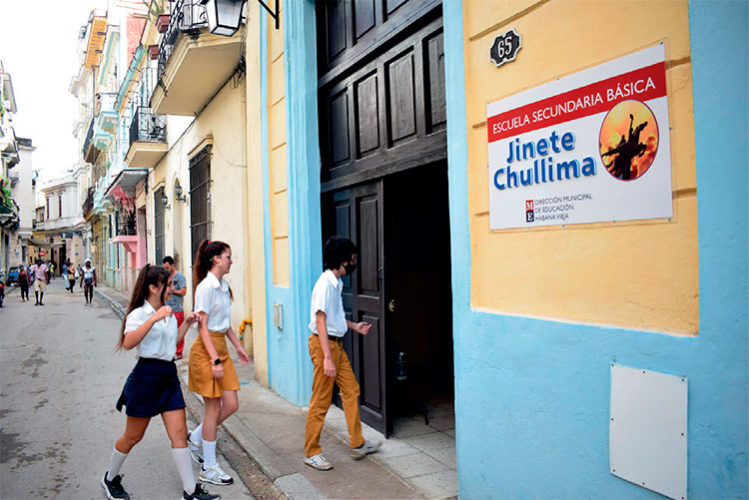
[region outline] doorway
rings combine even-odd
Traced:
[[[344,346],[361,387],[360,401],[362,420],[387,436],[393,433],[395,419],[421,417],[426,425],[433,415],[452,417],[453,383],[452,312],[449,214],[447,190],[447,166],[445,160],[386,176],[381,179],[327,194],[323,198],[323,238],[336,234],[351,239],[359,248],[357,269],[351,277],[344,276],[343,305],[350,321],[366,321],[374,325],[367,336],[352,334],[345,337]]]
[[[393,419],[420,417],[426,424],[437,415],[442,416],[452,412],[454,397],[451,274],[449,213],[446,161],[412,169],[388,177],[385,181],[385,256],[387,263],[386,290],[389,340],[388,351],[392,366],[389,390]]]

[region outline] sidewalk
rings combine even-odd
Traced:
[[[396,424],[396,437],[385,440],[380,433],[362,423],[365,439],[384,441],[380,451],[360,461],[350,459],[346,424],[343,411],[333,405],[329,411],[321,440],[325,455],[334,465],[334,470],[323,472],[314,470],[304,464],[303,446],[306,408],[293,405],[270,390],[254,382],[252,366],[241,365],[234,359],[242,387],[239,393],[239,410],[222,424],[223,428],[258,465],[261,469],[289,499],[337,499],[360,498],[386,499],[429,498],[451,498],[457,496],[457,475],[455,462],[454,429],[446,415],[441,419],[438,409],[433,412],[433,422],[443,422],[443,428],[433,423],[431,427],[416,419],[405,420]],[[194,328],[187,333],[184,359],[178,362],[188,407],[202,409],[202,399],[187,390],[187,370],[188,348],[197,335]],[[109,304],[119,314],[123,314],[129,299],[111,288],[100,285],[95,290],[96,296]]]

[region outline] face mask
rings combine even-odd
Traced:
[[[352,263],[346,263],[348,264],[344,264],[344,271],[345,269],[347,275],[351,276],[356,268],[356,264]]]

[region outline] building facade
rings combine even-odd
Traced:
[[[308,404],[313,373],[307,350],[310,290],[322,270],[322,243],[333,234],[345,235],[359,246],[357,272],[345,280],[344,307],[352,319],[374,324],[367,337],[347,336],[346,347],[361,385],[362,419],[388,437],[397,422],[442,401],[454,410],[458,492],[461,497],[609,496],[614,497],[735,497],[747,492],[747,231],[746,114],[730,111],[747,107],[747,5],[729,2],[703,3],[539,2],[442,2],[438,0],[283,1],[278,13],[248,1],[240,31],[226,38],[209,33],[200,1],[151,2],[138,43],[130,57],[120,23],[119,40],[128,57],[111,88],[121,146],[117,155],[103,145],[82,150],[95,173],[88,213],[100,266],[113,269],[111,245],[134,248],[136,264],[173,254],[189,281],[194,250],[203,238],[229,242],[235,264],[228,278],[235,293],[231,322],[253,354],[254,378],[296,405]],[[116,240],[117,204],[135,208],[136,241]],[[621,102],[654,118],[615,109]],[[641,415],[621,414],[622,408],[645,408]],[[110,70],[102,63],[95,65],[100,79]],[[89,136],[102,128],[93,116]],[[502,222],[507,214],[520,216],[520,222]],[[595,205],[582,219],[567,219]],[[640,190],[658,178],[657,190]],[[112,169],[120,157],[128,167]]]
[[[36,221],[31,243],[33,243],[32,258],[40,258],[46,262],[50,261],[56,263],[55,274],[61,274],[61,265],[69,261],[75,265],[83,264],[85,257],[83,234],[85,229],[85,225],[82,215],[82,206],[80,202],[79,185],[76,174],[71,172],[63,176],[49,181],[40,187],[40,210],[42,217]]]
[[[374,324],[368,337],[350,339],[347,347],[362,387],[362,418],[387,436],[394,422],[417,406],[446,398],[454,402],[459,493],[460,497],[595,496],[631,497],[740,496],[747,491],[747,331],[746,116],[728,111],[746,107],[746,5],[685,3],[640,4],[563,2],[299,2],[284,2],[279,30],[258,6],[247,4],[247,117],[247,133],[249,261],[255,377],[298,406],[307,404],[313,378],[306,345],[310,289],[322,269],[321,246],[330,234],[343,234],[359,245],[358,269],[345,288],[344,305],[353,318]],[[495,137],[517,137],[524,156],[556,150],[569,179],[578,179],[582,160],[562,156],[583,143],[597,149],[584,176],[620,180],[600,125],[584,126],[586,115],[602,120],[613,105],[591,116],[581,110],[598,104],[596,92],[562,107],[580,112],[550,124],[545,142],[521,143],[522,135],[542,130],[518,121],[498,122],[496,109],[514,110],[554,96],[587,88],[583,81],[629,66],[636,77],[639,65],[659,76],[658,133],[666,194],[657,198],[669,215],[631,215],[647,202],[632,193],[623,219],[593,214],[593,222],[502,226],[494,199],[504,187],[522,189],[543,173],[524,170],[513,177],[497,161]],[[684,428],[668,439],[657,432],[662,416],[620,417],[619,409],[644,405],[652,400]],[[599,104],[637,100],[636,94],[655,82],[621,80]],[[634,117],[618,119],[640,159],[656,146],[637,142]],[[624,178],[632,192],[655,176],[639,170]],[[638,440],[624,439],[618,418],[629,419]],[[600,28],[617,19],[616,35],[601,43]],[[657,382],[637,391],[635,373]],[[741,46],[733,56],[713,49]],[[665,439],[652,454],[651,437]],[[576,128],[564,141],[566,121]],[[649,475],[669,480],[665,485],[651,481]],[[501,161],[514,161],[505,149]],[[406,383],[396,375],[405,367]]]
[[[13,186],[19,182],[18,168],[14,169],[19,162],[19,155],[18,146],[12,122],[13,116],[17,111],[11,76],[4,69],[0,60],[0,268],[3,272],[0,278],[4,279],[4,274],[10,265],[19,265],[13,251],[15,244],[16,235],[19,225],[19,207],[13,195]]]

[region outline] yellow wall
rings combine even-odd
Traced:
[[[691,69],[687,3],[679,1],[534,1],[511,0],[502,2],[472,1],[463,2],[467,109],[469,207],[472,259],[471,278],[471,301],[474,308],[488,311],[690,335],[698,334],[698,273],[696,184]],[[638,221],[496,231],[489,230],[486,104],[549,81],[650,46],[665,41],[669,113],[671,128],[671,159],[674,212],[673,220]],[[522,47],[515,61],[497,69],[489,59],[489,49],[495,37],[513,27],[522,37]]]
[[[249,119],[247,123],[247,205],[246,209],[249,226],[249,232],[252,236],[249,240],[249,271],[247,289],[251,290],[252,328],[245,331],[252,334],[252,354],[254,362],[255,380],[268,387],[268,373],[266,327],[265,259],[264,244],[263,176],[261,123],[259,119]],[[259,4],[251,2],[248,6],[248,17],[246,49],[247,80],[246,117],[260,117],[262,112],[260,66],[260,20]]]
[[[236,332],[243,319],[251,317],[250,292],[246,285],[249,272],[247,258],[249,237],[246,204],[247,197],[246,112],[246,81],[238,85],[231,79],[217,94],[201,113],[181,134],[176,136],[169,131],[170,127],[184,123],[183,117],[169,117],[167,125],[170,150],[150,174],[147,204],[149,217],[148,253],[150,263],[155,259],[153,225],[153,192],[163,185],[169,200],[169,206],[165,214],[165,254],[174,256],[179,268],[187,279],[188,287],[192,291],[192,259],[190,221],[190,198],[185,202],[175,201],[174,188],[178,179],[186,196],[190,192],[189,160],[207,144],[212,144],[210,171],[211,179],[210,232],[212,240],[224,241],[231,246],[234,263],[230,272],[225,278],[232,288],[234,299],[232,306],[232,325]],[[188,293],[185,299],[185,309],[190,310],[192,303],[192,294]]]
[[[268,41],[267,51],[268,75],[267,88],[268,112],[269,190],[271,231],[273,254],[273,281],[275,285],[289,287],[289,276],[288,204],[287,197],[287,175],[286,116],[283,33],[283,21],[280,20],[280,29],[276,30],[273,22],[268,22],[266,26]]]

